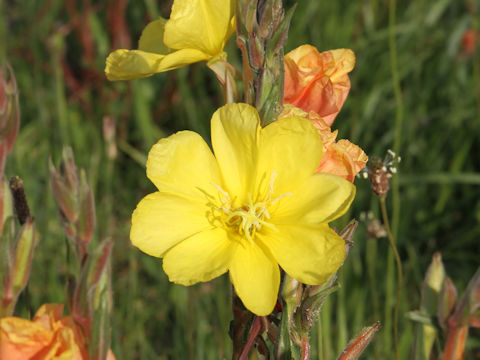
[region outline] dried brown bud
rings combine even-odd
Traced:
[[[25,224],[30,217],[30,212],[29,207],[27,202],[23,185],[23,181],[17,176],[10,178],[10,187],[14,202],[15,208],[17,215],[19,221],[21,225]]]
[[[389,190],[390,186],[390,180],[392,177],[392,175],[397,173],[397,166],[401,161],[401,157],[396,155],[392,150],[388,150],[387,154],[383,160],[377,157],[374,157],[369,160],[367,172],[363,173],[364,177],[368,177],[370,181],[373,190],[377,196],[382,197],[386,195]]]
[[[377,196],[385,196],[389,190],[390,186],[390,179],[392,175],[384,165],[381,159],[377,157],[375,157],[370,160],[368,171],[368,177],[371,184],[372,189]]]

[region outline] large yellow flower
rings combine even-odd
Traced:
[[[258,315],[267,315],[273,310],[278,294],[280,279],[279,265],[292,277],[306,284],[321,284],[338,269],[345,257],[345,242],[327,224],[345,213],[354,197],[355,187],[343,178],[328,174],[314,174],[322,155],[322,142],[319,133],[309,120],[298,117],[286,117],[261,129],[258,112],[247,104],[228,104],[214,112],[211,123],[212,143],[215,157],[201,137],[192,131],[182,131],[159,141],[150,151],[147,163],[147,175],[159,190],[143,198],[132,215],[131,239],[133,244],[148,254],[163,258],[163,268],[171,281],[185,285],[213,279],[228,271],[236,292],[247,308]]]
[[[196,62],[208,60],[214,57],[222,55],[225,44],[233,32],[234,26],[235,0],[174,0],[170,20],[159,19],[148,24],[140,37],[138,50],[127,50],[123,49],[117,50],[109,55],[106,61],[105,73],[109,80],[127,80],[147,77],[157,73],[175,69]]]

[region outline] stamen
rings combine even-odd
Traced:
[[[224,195],[224,198],[222,198],[222,203],[225,198],[227,201],[230,200],[230,196],[229,193],[222,188],[218,185],[214,183],[210,183],[223,195]]]
[[[252,246],[255,245],[254,239],[256,232],[260,230],[264,227],[278,231],[275,225],[268,222],[271,217],[268,207],[274,204],[285,196],[293,196],[293,193],[285,193],[278,196],[272,200],[272,196],[274,193],[274,184],[277,177],[277,171],[272,171],[268,188],[264,189],[266,177],[265,174],[261,179],[257,193],[264,195],[264,201],[253,200],[251,192],[247,196],[248,202],[237,208],[232,208],[233,202],[229,193],[220,186],[213,183],[211,184],[219,191],[218,198],[221,202],[221,206],[216,205],[212,211],[220,211],[223,216],[219,219],[224,226],[233,230],[246,239]],[[267,194],[264,193],[267,189]]]
[[[292,196],[295,194],[288,192],[283,194],[282,194],[278,196],[278,197],[271,201],[272,205],[273,204],[282,198],[286,196]]]

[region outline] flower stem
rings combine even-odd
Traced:
[[[259,332],[261,328],[261,318],[262,317],[256,316],[252,325],[249,337],[241,354],[239,360],[246,360],[251,349]]]
[[[302,337],[301,344],[301,355],[300,359],[303,360],[309,360],[310,358],[310,345],[308,335]]]
[[[398,338],[398,316],[400,300],[400,295],[402,287],[403,280],[401,259],[400,259],[391,230],[385,201],[386,197],[381,195],[379,198],[381,207],[381,211],[383,220],[387,234],[387,236],[395,258],[397,270],[397,281],[396,298],[394,312],[394,322],[393,326],[394,332],[394,343],[395,359],[398,360],[399,359]]]
[[[232,298],[233,322],[231,328],[232,334],[231,332],[233,347],[232,360],[236,360],[245,359],[244,354],[247,347],[246,341],[247,343],[254,332],[253,326],[256,319],[260,323],[257,319],[257,317],[246,309],[236,293],[232,288],[233,295]],[[256,335],[252,338],[255,339]]]

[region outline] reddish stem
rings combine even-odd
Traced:
[[[308,336],[306,336],[302,338],[301,345],[301,360],[309,360],[310,358],[310,346]]]
[[[241,354],[239,360],[243,360],[247,359],[247,357],[261,328],[261,317],[256,316],[253,322],[251,330],[249,337]]]

